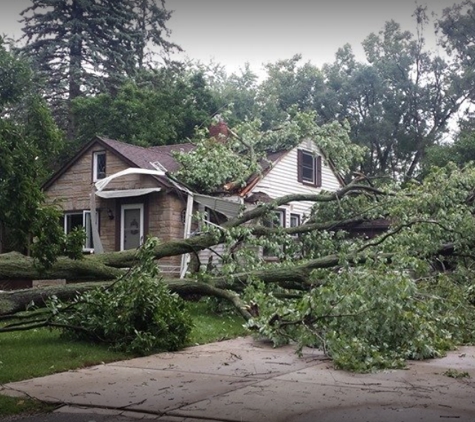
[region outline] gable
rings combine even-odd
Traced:
[[[259,193],[267,195],[271,198],[276,198],[290,194],[317,194],[323,190],[328,191],[337,191],[342,185],[334,170],[328,162],[323,156],[312,140],[303,140],[299,145],[280,157],[274,164],[272,168],[248,191],[247,195],[255,193]],[[320,185],[318,187],[304,181],[299,173],[299,151],[304,151],[316,156],[315,162],[321,165],[319,175],[315,174],[315,185]],[[309,202],[295,202],[288,205],[288,211],[303,215],[308,213],[313,203]]]
[[[61,200],[63,204],[63,209],[77,209],[81,208],[85,209],[89,209],[89,200],[93,178],[93,172],[94,154],[98,152],[105,152],[106,170],[106,176],[115,173],[133,166],[133,163],[109,148],[98,140],[90,143],[84,148],[69,162],[58,171],[49,181],[44,184],[43,188],[49,200]],[[143,175],[129,175],[109,185],[108,189],[121,189],[154,188],[160,185],[155,177]]]

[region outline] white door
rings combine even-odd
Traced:
[[[143,243],[143,230],[144,211],[143,204],[128,204],[126,205],[122,205],[121,210],[121,250],[136,249]]]

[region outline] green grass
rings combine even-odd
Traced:
[[[106,346],[90,343],[72,341],[61,336],[59,330],[37,329],[35,330],[6,333],[0,334],[0,385],[6,383],[37,377],[93,365],[131,358],[132,355],[109,350]],[[214,307],[206,301],[189,302],[189,308],[195,324],[187,345],[190,346],[228,339],[247,334],[242,318],[230,312],[214,312]],[[48,411],[51,407],[46,406],[42,403],[32,400],[13,398],[0,395],[0,417],[20,413]]]
[[[106,362],[129,358],[127,354],[110,351],[107,347],[91,343],[79,342],[74,342],[61,336],[58,330],[37,329],[33,330],[0,334],[0,384],[32,378]]]
[[[229,311],[215,312],[212,305],[205,301],[190,303],[190,312],[193,318],[194,325],[188,345],[192,346],[202,344],[229,339],[250,334],[243,326],[244,321],[241,317]]]
[[[33,414],[44,413],[52,411],[57,406],[45,403],[37,400],[20,398],[15,397],[1,396],[0,394],[0,416],[4,416],[21,415],[25,416],[29,414]]]

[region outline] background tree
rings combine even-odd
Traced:
[[[165,8],[165,0],[132,0],[134,10],[136,17],[133,22],[137,36],[135,45],[137,68],[142,71],[145,67],[153,67],[158,56],[156,51],[158,47],[160,51],[159,57],[166,63],[169,62],[168,53],[174,51],[182,51],[180,47],[174,43],[167,41],[171,34],[166,25],[173,13]]]
[[[44,101],[32,90],[32,74],[27,62],[8,50],[5,44],[0,39],[0,97],[0,236],[2,243],[1,249],[12,248],[23,251],[28,247],[31,233],[37,235],[41,231],[50,229],[52,234],[57,233],[57,219],[51,220],[46,216],[52,215],[50,211],[41,207],[43,196],[39,186],[50,173],[54,159],[62,145],[62,137],[51,116]],[[43,220],[44,226],[38,223]]]
[[[363,167],[364,172],[368,174],[387,174],[410,177],[416,175],[420,169],[420,162],[427,148],[440,140],[447,131],[449,121],[459,110],[462,104],[472,93],[458,73],[458,63],[449,63],[438,57],[434,57],[424,50],[423,28],[426,22],[425,9],[419,7],[414,14],[419,24],[417,38],[409,32],[401,30],[400,25],[393,21],[387,22],[383,31],[368,36],[363,44],[369,64],[356,63],[348,46],[340,51],[334,64],[326,66],[325,73],[327,77],[331,96],[328,109],[336,111],[335,117],[349,119],[352,129],[352,140],[369,148],[369,155]],[[324,115],[328,119],[328,111]]]
[[[130,78],[120,86],[115,94],[105,93],[78,98],[73,101],[73,114],[77,123],[77,140],[80,145],[87,142],[97,134],[104,135],[126,142],[144,146],[172,144],[186,142],[193,136],[196,127],[207,127],[211,118],[217,111],[218,105],[202,74],[184,70],[162,68],[155,70],[142,71],[134,78]]]
[[[125,0],[116,1],[104,0],[97,1],[87,0],[58,1],[48,0],[32,0],[33,4],[22,12],[24,26],[23,29],[27,42],[24,50],[35,62],[40,75],[45,75],[45,95],[52,105],[59,124],[67,130],[68,139],[73,140],[75,133],[75,124],[71,109],[71,101],[86,93],[113,92],[126,76],[134,75],[137,69],[145,64],[145,49],[150,42],[168,50],[174,46],[161,38],[168,35],[165,24],[171,15],[153,2]]]
[[[433,166],[440,167],[444,167],[452,163],[454,163],[461,168],[471,162],[475,162],[475,144],[474,129],[475,121],[472,113],[466,113],[463,117],[458,120],[458,128],[453,135],[453,139],[449,142],[441,142],[428,148],[422,164],[423,174],[428,174]]]
[[[200,63],[190,64],[192,70],[195,66],[203,74],[208,84],[217,105],[217,112],[224,117],[228,125],[232,127],[241,123],[247,120],[251,120],[258,117],[260,113],[259,105],[257,101],[258,89],[258,77],[250,68],[249,64],[245,63],[243,67],[237,72],[228,74],[223,66],[211,63],[206,66]]]
[[[319,109],[321,105],[321,95],[324,91],[324,78],[322,72],[316,67],[310,63],[300,65],[301,55],[295,55],[290,59],[284,60],[280,60],[275,63],[270,63],[265,66],[267,77],[259,86],[258,103],[261,110],[261,117],[263,124],[263,129],[269,129],[278,126],[280,122],[285,121],[287,115],[291,108],[304,112]]]

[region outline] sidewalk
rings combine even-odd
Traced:
[[[377,421],[430,421],[452,419],[475,422],[475,347],[463,347],[442,359],[410,363],[408,370],[387,371],[374,374],[355,374],[334,370],[331,362],[318,351],[305,348],[303,356],[299,358],[291,346],[274,349],[271,344],[255,341],[249,337],[189,348],[176,353],[166,353],[82,369],[4,385],[0,390],[1,394],[22,396],[27,395],[62,406],[52,414],[16,419],[32,422],[93,422],[156,420],[162,422],[204,422],[215,421],[244,422]],[[444,374],[448,368],[470,373],[470,378],[451,378]]]

